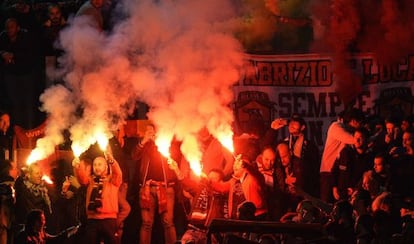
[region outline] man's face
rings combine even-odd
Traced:
[[[294,136],[297,136],[301,134],[302,132],[301,124],[297,121],[290,120],[292,121],[289,122],[288,129],[290,134]]]
[[[408,132],[404,132],[402,138],[402,143],[404,148],[412,148],[413,146],[413,137],[412,133]]]
[[[242,159],[236,159],[233,165],[233,173],[235,177],[241,177],[243,175],[244,171],[243,163]]]
[[[10,125],[10,116],[7,114],[3,114],[0,118],[0,131],[4,133],[9,129]]]
[[[275,159],[275,153],[274,151],[270,149],[267,149],[263,151],[262,155],[262,159],[263,169],[266,170],[271,170],[273,167]]]
[[[407,131],[410,127],[411,126],[409,122],[410,121],[404,120],[401,122],[401,126],[400,126],[402,131]]]
[[[61,19],[62,17],[60,9],[57,7],[51,7],[48,12],[49,18],[52,23],[52,25],[60,25]]]
[[[375,159],[374,157],[374,171],[377,173],[379,173],[383,172],[384,168],[384,158],[380,157],[376,157]]]
[[[155,137],[155,130],[154,126],[150,125],[148,125],[146,126],[145,135],[153,140]]]
[[[283,144],[282,146],[282,144],[278,147],[278,151],[281,162],[284,167],[288,166],[290,164],[291,160],[291,155],[289,151],[288,146]]]
[[[37,185],[41,184],[42,180],[42,172],[39,166],[35,165],[31,165],[30,168],[31,166],[29,173],[28,178],[30,182]]]
[[[106,158],[101,157],[97,157],[93,162],[93,172],[95,176],[104,176],[107,172],[107,163],[105,159]]]
[[[390,122],[388,122],[385,124],[386,128],[387,134],[392,135],[393,135],[395,126],[395,124]]]
[[[358,131],[354,133],[354,144],[355,148],[360,149],[364,148],[365,144],[365,138],[363,134],[360,132]]]
[[[16,37],[19,30],[19,27],[16,21],[12,20],[8,20],[6,23],[6,27],[5,25],[7,35],[9,38],[10,39],[14,39]]]

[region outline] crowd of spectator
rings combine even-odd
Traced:
[[[101,0],[87,1],[76,1],[46,2],[19,0],[0,1],[0,22],[3,27],[0,36],[0,109],[9,111],[15,123],[27,129],[36,127],[45,120],[45,114],[37,109],[40,105],[39,96],[46,88],[61,81],[51,78],[50,71],[58,66],[58,59],[63,53],[58,44],[58,39],[60,31],[68,26],[68,18],[83,15],[91,17],[91,25],[101,29],[108,28],[103,16],[108,16],[103,10],[105,1]],[[95,19],[100,23],[94,23]]]
[[[319,152],[313,142],[305,138],[306,121],[296,114],[289,119],[275,119],[265,136],[248,137],[249,143],[235,143],[236,156],[226,157],[229,152],[224,148],[217,145],[217,140],[204,128],[198,135],[202,152],[211,168],[197,175],[190,164],[180,153],[180,141],[174,141],[171,146],[170,157],[166,158],[159,153],[154,143],[156,128],[149,124],[143,137],[126,137],[121,128],[114,132],[107,151],[103,152],[95,145],[71,162],[60,160],[48,166],[53,183],[48,185],[43,177],[45,167],[36,162],[20,170],[6,149],[10,151],[10,116],[6,113],[2,114],[1,126],[2,130],[1,197],[2,239],[6,243],[21,243],[22,238],[28,243],[43,243],[26,241],[32,238],[39,238],[49,243],[56,241],[67,243],[81,242],[130,243],[137,240],[141,243],[206,243],[208,224],[215,218],[284,223],[320,224],[324,231],[316,243],[409,243],[413,242],[414,181],[413,119],[410,115],[400,120],[386,119],[382,122],[366,117],[360,110],[352,108],[331,124],[323,153]],[[243,233],[236,235],[215,236],[214,241],[244,240],[253,243],[296,243],[304,240],[299,233],[291,232],[283,234]],[[333,150],[329,142],[338,148],[328,175],[323,162],[325,153]],[[286,126],[289,133],[286,139],[277,142],[271,134]],[[37,221],[41,228],[27,232],[28,225],[33,225],[33,221]]]

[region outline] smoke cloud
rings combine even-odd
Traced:
[[[258,47],[268,50],[278,28],[278,18],[283,17],[283,24],[302,26],[311,18],[314,23],[314,37],[311,52],[332,54],[338,90],[345,104],[356,97],[361,89],[361,80],[353,73],[349,58],[353,52],[373,52],[381,65],[394,65],[414,49],[413,14],[414,2],[410,0],[368,0],[364,1],[350,0],[279,1],[229,0],[144,0],[140,1],[126,0],[117,5],[115,27],[109,32],[101,32],[88,25],[88,19],[79,16],[72,20],[69,27],[61,33],[60,44],[67,54],[59,61],[63,69],[56,72],[65,80],[65,85],[51,88],[42,96],[43,108],[50,116],[43,150],[51,151],[50,146],[63,140],[56,134],[68,128],[80,151],[85,150],[98,132],[109,136],[133,109],[137,100],[147,103],[151,108],[148,117],[156,124],[158,131],[170,138],[176,136],[190,152],[196,133],[205,126],[215,135],[230,128],[233,120],[232,112],[227,106],[233,99],[231,87],[239,78],[243,60],[243,48]]]
[[[57,72],[62,74],[66,85],[49,88],[43,96],[43,109],[49,113],[49,127],[43,140],[55,144],[61,142],[61,137],[56,140],[50,140],[68,127],[76,154],[87,149],[96,139],[96,134],[101,132],[111,138],[111,133],[129,114],[138,100],[146,103],[150,106],[149,119],[153,121],[160,133],[165,133],[171,139],[174,134],[183,144],[184,154],[196,151],[193,155],[199,157],[196,133],[206,125],[213,134],[223,129],[231,129],[233,118],[232,112],[228,107],[233,98],[231,87],[239,78],[243,60],[242,46],[233,34],[238,22],[235,6],[228,0],[195,0],[157,1],[126,1],[118,7],[118,13],[122,18],[109,33],[99,31],[88,25],[88,19],[84,17],[76,17],[68,28],[61,33],[60,44],[67,54],[60,60],[63,69]],[[50,151],[52,145],[44,145],[44,150]],[[58,91],[64,94],[59,96]]]

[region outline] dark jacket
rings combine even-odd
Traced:
[[[10,52],[14,54],[14,63],[10,64],[4,64],[4,59],[1,59],[1,65],[3,66],[5,74],[9,74],[18,75],[31,73],[34,69],[39,67],[40,56],[39,47],[37,42],[29,32],[24,29],[20,29],[17,35],[17,38],[15,42],[11,42],[6,32],[0,33],[0,55],[4,52]]]
[[[289,172],[293,173],[293,177],[296,177],[296,181],[295,186],[300,188],[303,189],[305,184],[304,177],[304,173],[301,160],[298,158],[293,156],[291,160],[291,162],[289,166],[290,167]],[[289,186],[285,183],[286,175],[285,167],[279,163],[276,167],[275,171],[276,179],[275,185],[276,191],[284,193],[294,194],[295,193],[291,192]]]
[[[139,161],[138,172],[138,179],[141,184],[145,184],[146,181],[151,180],[162,182],[170,183],[176,181],[176,176],[174,172],[170,169],[167,163],[167,159],[158,151],[157,147],[153,141],[149,141],[142,146],[139,143],[132,152],[132,159]],[[165,171],[165,177],[163,176]]]
[[[334,186],[337,186],[340,194],[342,198],[347,199],[347,188],[355,189],[359,184],[362,178],[364,172],[372,169],[373,165],[373,154],[370,152],[365,152],[360,155],[352,145],[348,145],[342,149],[339,157],[335,163],[332,171],[334,176]]]

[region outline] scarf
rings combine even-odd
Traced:
[[[28,180],[25,180],[23,181],[26,187],[29,191],[32,194],[36,197],[42,197],[48,208],[50,215],[52,212],[51,203],[46,186],[45,187],[43,183],[41,184],[34,184]]]

